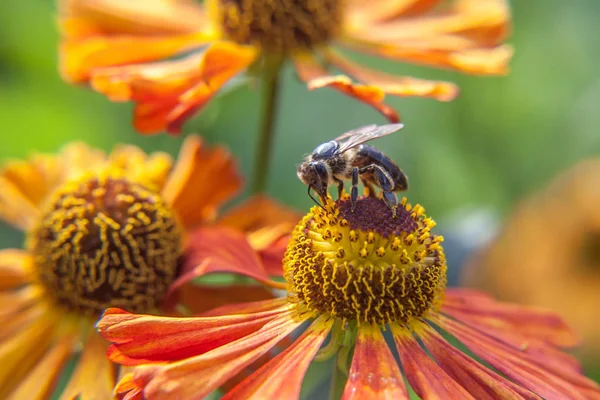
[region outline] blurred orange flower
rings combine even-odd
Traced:
[[[254,65],[259,69],[266,56],[292,59],[299,77],[311,90],[324,87],[332,88],[371,105],[393,122],[399,121],[398,113],[384,103],[384,95],[429,97],[444,101],[452,100],[459,91],[453,83],[390,75],[361,66],[336,50],[337,46],[400,61],[456,70],[472,74],[504,74],[513,49],[503,43],[510,30],[510,12],[507,0],[370,0],[304,0],[284,1],[262,0],[207,0],[204,5],[182,0],[61,0],[59,21],[62,37],[60,48],[60,70],[66,80],[76,83],[87,83],[113,101],[135,101],[134,125],[141,133],[179,132],[186,119],[204,107],[231,78]],[[334,67],[349,76],[329,72],[329,67]]]
[[[299,218],[266,198],[257,197],[233,210],[222,219],[215,220],[217,207],[239,190],[242,182],[230,153],[221,148],[207,149],[198,137],[187,137],[175,166],[166,153],[146,154],[135,146],[118,146],[109,155],[80,143],[68,145],[57,155],[38,154],[25,161],[8,162],[0,171],[0,218],[26,232],[25,249],[0,249],[0,399],[47,399],[66,362],[81,349],[81,356],[62,398],[110,398],[115,382],[115,366],[105,358],[107,344],[93,329],[95,321],[106,307],[116,306],[137,312],[176,312],[173,308],[179,302],[193,311],[211,308],[232,300],[245,301],[269,298],[270,294],[261,286],[198,287],[184,284],[194,277],[214,272],[234,272],[268,282],[270,273],[280,274],[285,237]],[[202,258],[202,246],[212,242],[234,243],[241,249],[252,249],[257,254],[240,268],[217,259],[208,262]],[[281,216],[278,222],[264,216],[271,213]],[[279,272],[274,266],[279,256]],[[248,206],[257,211],[249,215]]]
[[[600,299],[600,173],[600,158],[581,162],[556,178],[549,187],[521,203],[515,212],[509,219],[500,235],[489,247],[473,257],[465,271],[464,281],[471,286],[485,288],[501,298],[526,304],[548,307],[559,312],[581,335],[583,340],[582,355],[592,360],[600,357],[600,325],[595,321]]]
[[[556,314],[538,309],[497,302],[483,293],[461,289],[446,289],[446,262],[441,244],[442,238],[431,233],[434,223],[419,205],[412,207],[403,199],[396,218],[381,199],[360,198],[353,212],[348,198],[337,203],[327,202],[326,210],[315,206],[295,228],[284,259],[284,274],[287,285],[287,297],[221,307],[201,317],[173,318],[131,314],[115,308],[107,310],[97,326],[101,334],[113,343],[109,350],[109,359],[134,368],[118,384],[115,395],[122,399],[200,399],[226,383],[245,367],[252,366],[284,338],[311,320],[309,327],[288,346],[225,394],[222,399],[298,399],[305,372],[312,360],[338,355],[337,365],[348,375],[342,397],[346,399],[409,399],[404,378],[422,399],[584,399],[600,397],[600,386],[580,374],[578,361],[559,349],[577,343],[573,334]],[[404,376],[380,330],[391,329]],[[446,340],[440,333],[440,329],[452,335],[483,362]],[[346,358],[354,348],[352,361]],[[329,334],[329,343],[321,347]]]

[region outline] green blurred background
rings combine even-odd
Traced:
[[[382,139],[376,144],[401,165],[410,178],[411,186],[408,196],[412,202],[419,202],[442,223],[440,228],[450,230],[455,217],[468,210],[487,210],[490,221],[501,220],[523,196],[543,187],[560,171],[581,159],[600,154],[600,11],[599,0],[562,1],[558,0],[513,1],[514,33],[509,42],[517,48],[508,77],[475,77],[365,58],[368,64],[393,73],[456,81],[463,89],[459,99],[451,103],[439,103],[432,100],[390,98],[389,103],[401,112],[406,128],[398,134]],[[176,154],[183,138],[164,135],[143,137],[136,134],[130,125],[131,105],[110,103],[102,96],[84,88],[64,84],[57,74],[57,35],[54,16],[54,2],[46,0],[6,1],[0,7],[0,119],[2,123],[0,159],[23,157],[35,151],[52,152],[71,140],[81,140],[108,150],[117,142],[134,143],[149,151],[161,150]],[[310,93],[287,70],[268,190],[269,194],[303,211],[311,205],[304,186],[296,179],[295,166],[314,147],[346,130],[369,123],[384,123],[383,118],[370,108],[328,89]],[[257,89],[246,85],[222,95],[201,114],[186,125],[186,132],[200,132],[209,142],[226,144],[237,157],[246,177],[252,171],[258,112]],[[0,247],[21,247],[23,238],[21,234],[4,225],[0,225]],[[600,377],[591,364],[589,372]]]

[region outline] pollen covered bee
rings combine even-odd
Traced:
[[[347,132],[333,140],[322,144],[315,148],[313,152],[305,157],[304,162],[297,168],[297,177],[308,186],[308,194],[316,204],[321,205],[312,195],[312,189],[318,194],[323,204],[325,204],[329,184],[336,184],[338,189],[338,197],[341,196],[344,186],[344,180],[351,180],[351,203],[354,210],[358,196],[358,182],[359,176],[371,196],[375,193],[374,186],[381,188],[383,200],[395,213],[395,207],[397,203],[395,192],[403,191],[408,188],[408,178],[396,164],[382,152],[371,146],[362,143],[393,133],[403,128],[403,124],[371,125],[358,128]]]

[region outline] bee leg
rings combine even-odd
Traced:
[[[383,199],[386,204],[392,211],[393,217],[397,216],[396,215],[397,199],[395,194],[393,191],[395,187],[394,182],[386,171],[379,166],[374,164],[372,164],[363,168],[359,171],[361,174],[367,172],[371,172],[374,176],[377,183],[382,190],[383,195]]]
[[[357,202],[358,194],[358,190],[357,185],[358,187],[359,169],[355,166],[352,171],[352,178],[351,199],[351,210],[354,211]]]
[[[333,177],[333,179],[337,184],[338,194],[338,198],[339,200],[342,196],[342,193],[344,188],[344,184],[343,180],[341,180],[335,177]]]

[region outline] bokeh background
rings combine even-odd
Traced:
[[[525,197],[545,188],[557,174],[583,159],[600,156],[600,2],[596,0],[569,2],[558,0],[513,1],[514,33],[509,41],[516,49],[509,77],[475,77],[365,58],[364,62],[390,72],[455,81],[463,88],[459,99],[451,103],[439,103],[432,100],[390,98],[389,103],[401,111],[406,128],[399,133],[379,140],[376,144],[396,161],[410,177],[411,188],[407,194],[412,202],[419,202],[436,218],[445,237],[450,255],[451,282],[456,285],[460,269],[471,252],[493,238],[511,212]],[[84,88],[64,84],[57,73],[57,35],[54,17],[54,3],[49,0],[4,1],[0,7],[0,114],[1,128],[0,159],[20,158],[37,151],[52,152],[69,141],[80,140],[107,150],[119,142],[134,143],[149,151],[160,150],[176,154],[183,138],[164,135],[143,137],[136,134],[130,125],[131,105],[110,103],[103,97]],[[288,69],[286,76],[267,193],[290,205],[305,211],[311,204],[304,187],[295,176],[296,164],[317,145],[351,128],[370,123],[384,123],[383,118],[371,109],[328,89],[309,93]],[[257,134],[258,107],[256,86],[244,85],[224,93],[201,114],[186,125],[185,133],[200,132],[209,142],[226,144],[238,158],[241,169],[250,177]],[[22,246],[23,235],[5,225],[0,225],[0,248]],[[600,360],[583,352],[587,374],[600,381]],[[600,274],[600,261],[596,260],[596,275]]]

